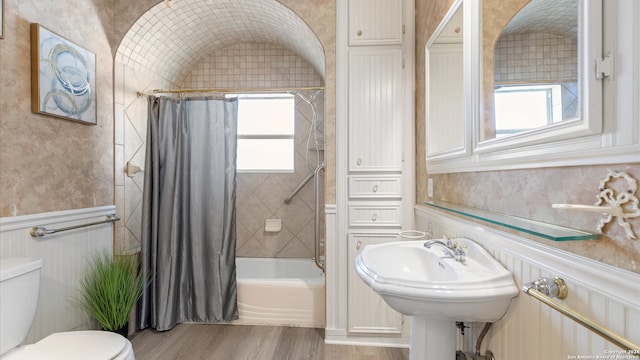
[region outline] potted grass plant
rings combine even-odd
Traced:
[[[99,322],[104,330],[117,332],[126,337],[128,332],[128,320],[133,307],[141,296],[145,285],[144,277],[138,270],[138,265],[135,257],[115,257],[105,252],[91,258],[86,275],[80,280],[80,295],[79,304],[93,317]]]

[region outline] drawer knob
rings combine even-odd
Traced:
[[[358,35],[356,36],[362,36],[363,33],[362,30],[358,30],[356,34]]]
[[[373,220],[375,222],[377,219],[377,214],[373,214],[372,218],[372,222]]]
[[[374,185],[372,189],[372,190],[374,193],[377,192],[378,189],[378,185]]]
[[[362,245],[362,241],[358,241],[356,244],[356,249],[358,250],[360,249]]]
[[[359,158],[359,160],[358,158],[356,163],[359,167],[362,163],[362,159]]]

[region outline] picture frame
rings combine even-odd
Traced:
[[[32,112],[93,125],[97,125],[96,84],[96,57],[94,53],[68,40],[37,23],[31,23],[31,70],[32,92]]]
[[[0,39],[4,39],[4,0],[0,0]]]

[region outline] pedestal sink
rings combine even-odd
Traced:
[[[464,256],[456,258],[449,256],[453,253],[441,246],[445,241],[428,248],[423,245],[428,241],[402,241],[366,246],[355,260],[355,272],[396,311],[412,317],[410,355],[410,360],[438,360],[455,358],[456,346],[456,321],[479,322],[495,322],[505,314],[512,300],[519,292],[510,273],[481,246],[469,239],[459,238],[451,241],[464,251]]]

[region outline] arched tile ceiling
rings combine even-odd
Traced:
[[[578,0],[532,0],[520,11],[516,14],[503,30],[502,35],[522,33],[534,33],[545,32],[576,39],[577,33],[578,7]]]
[[[306,24],[292,11],[275,0],[171,0],[172,6],[168,7],[166,2],[161,2],[143,14],[129,30],[120,44],[116,53],[116,60],[134,69],[149,69],[175,83],[181,83],[184,78],[203,58],[216,51],[236,43],[272,43],[296,53],[310,63],[324,79],[324,54],[320,41]]]

